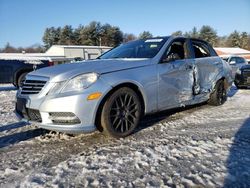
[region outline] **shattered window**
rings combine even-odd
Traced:
[[[199,58],[210,57],[210,53],[208,47],[204,44],[200,42],[193,42],[193,47],[195,55],[195,58]]]

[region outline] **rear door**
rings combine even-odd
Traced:
[[[213,85],[223,68],[223,66],[220,59],[215,53],[210,46],[206,42],[198,40],[191,40],[191,44],[193,53],[193,55],[195,58],[195,65],[197,68],[197,94],[200,94],[209,93],[213,86]]]
[[[159,86],[158,87],[158,110],[168,109],[174,107],[179,107],[187,101],[192,100],[193,96],[193,90],[194,78],[193,74],[194,64],[194,60],[189,58],[189,54],[188,45],[189,43],[187,39],[179,39],[175,39],[167,48],[165,53],[160,63],[157,65],[158,73]]]

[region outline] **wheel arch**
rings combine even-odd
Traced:
[[[230,88],[230,84],[226,78],[225,76],[222,76],[218,79],[217,80],[214,84],[213,88],[214,88],[217,82],[221,80],[223,81],[225,89],[226,89]]]
[[[100,118],[103,106],[105,102],[111,94],[112,94],[119,89],[125,87],[127,87],[135,91],[138,96],[142,106],[142,117],[146,112],[146,105],[145,96],[141,88],[137,84],[130,82],[122,82],[124,83],[115,84],[117,85],[113,86],[112,87],[105,95],[102,99],[98,106],[95,117],[95,123],[97,130],[102,131],[103,129],[101,125]]]
[[[18,79],[23,73],[28,73],[34,70],[30,68],[20,68],[22,69],[18,69],[14,74],[13,78],[13,82],[16,86],[17,85]]]

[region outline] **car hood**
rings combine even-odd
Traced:
[[[93,72],[100,74],[108,73],[122,70],[140,67],[149,65],[151,61],[149,60],[151,59],[106,59],[100,60],[102,59],[99,59],[95,60],[91,60],[80,62],[74,63],[70,63],[43,68],[39,69],[28,74],[28,76],[39,76],[46,77],[50,79],[50,82],[57,82],[66,80],[81,74]]]

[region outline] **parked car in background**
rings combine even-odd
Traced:
[[[17,92],[16,113],[19,118],[24,120],[37,122],[40,127],[51,130],[71,133],[90,132],[97,129],[109,135],[117,138],[126,136],[130,134],[134,131],[143,115],[149,114],[168,109],[201,103],[207,101],[212,105],[221,105],[227,100],[227,93],[233,81],[231,67],[219,57],[211,46],[206,42],[202,40],[179,37],[158,37],[142,40],[132,41],[121,45],[105,53],[95,60],[61,65],[37,70],[32,72],[27,75],[22,88]]]
[[[0,57],[0,83],[11,83],[15,86],[20,87],[27,73],[28,73],[37,69],[45,67],[51,66],[54,64],[49,59],[45,58],[30,57],[20,58],[12,57],[14,58],[6,58],[2,57],[1,59]]]
[[[222,59],[229,63],[229,64],[232,68],[234,78],[235,77],[236,71],[240,69],[243,66],[249,63],[247,61],[245,58],[238,56],[228,56],[230,57],[226,57]]]
[[[234,82],[237,88],[242,89],[240,88],[245,88],[250,87],[250,64],[246,65],[245,65],[240,68],[236,71],[235,77],[235,81]]]

